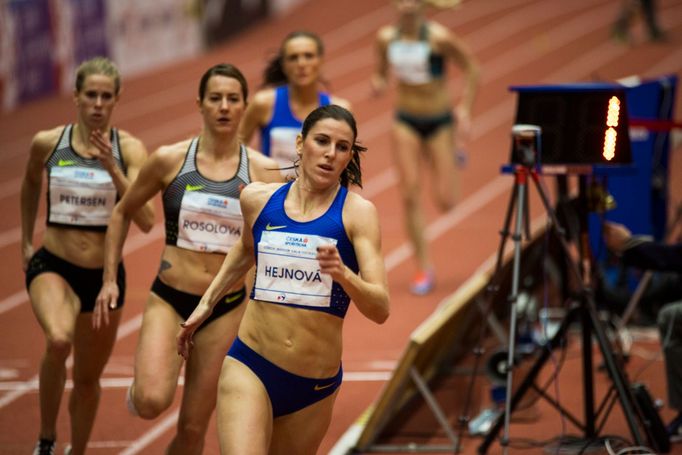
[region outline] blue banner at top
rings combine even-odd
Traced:
[[[58,86],[58,68],[54,43],[54,25],[51,20],[49,0],[10,0],[9,7],[9,19],[14,30],[13,38],[14,60],[14,78],[16,82],[16,100],[21,103],[55,92]]]
[[[106,0],[70,0],[73,13],[73,26],[72,24],[74,47],[74,59],[76,64],[97,56],[110,56],[107,35]]]

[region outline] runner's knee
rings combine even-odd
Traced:
[[[139,416],[145,419],[153,419],[159,416],[164,411],[169,408],[172,403],[173,396],[167,397],[163,393],[156,391],[146,391],[138,387],[135,387],[132,397],[132,403]]]
[[[99,395],[101,388],[99,378],[86,378],[78,377],[78,375],[74,375],[73,381],[74,385],[74,393],[76,393],[82,398],[90,398]]]
[[[46,353],[47,355],[56,359],[65,361],[71,352],[72,347],[72,343],[70,338],[65,335],[56,334],[52,334],[47,336],[47,346]]]
[[[418,190],[413,190],[405,189],[402,193],[402,197],[404,205],[407,210],[413,210],[419,208],[419,199],[420,199]]]
[[[178,421],[178,436],[182,441],[184,446],[189,446],[193,447],[201,444],[204,439],[208,422],[204,424],[185,418]]]
[[[442,211],[448,211],[454,208],[456,204],[456,197],[454,193],[452,194],[444,194],[440,195],[437,199],[438,208]]]

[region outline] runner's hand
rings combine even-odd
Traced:
[[[329,244],[325,244],[317,246],[317,254],[316,258],[320,266],[320,272],[331,275],[334,280],[338,282],[343,278],[346,271],[346,268],[335,245]]]
[[[456,129],[457,127],[456,135],[457,147],[460,149],[468,149],[472,133],[472,124],[470,112],[466,109],[462,107],[457,107],[455,111]]]
[[[385,78],[377,75],[373,74],[370,80],[371,88],[371,92],[373,96],[378,96],[382,95],[385,91],[387,87],[387,82]]]
[[[22,246],[22,267],[24,272],[26,272],[27,271],[30,260],[34,254],[34,250],[32,245],[30,244]]]
[[[206,303],[202,299],[190,316],[186,321],[180,324],[181,329],[177,336],[177,353],[187,360],[193,346],[193,334],[202,323],[209,317],[212,312],[212,307]]]
[[[96,330],[109,324],[109,311],[116,309],[118,304],[119,290],[118,286],[116,282],[104,282],[97,297],[92,317],[93,328]]]
[[[113,154],[113,147],[108,137],[107,137],[99,130],[93,130],[90,135],[90,140],[95,146],[97,150],[95,157],[100,161],[107,170],[113,169],[116,166]]]

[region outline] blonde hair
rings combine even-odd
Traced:
[[[75,88],[77,92],[81,92],[85,80],[88,76],[98,74],[110,77],[114,80],[115,88],[115,94],[119,94],[121,83],[120,74],[116,66],[112,61],[105,57],[95,57],[81,63],[76,71]]]

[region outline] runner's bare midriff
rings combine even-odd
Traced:
[[[248,305],[239,330],[239,337],[250,347],[268,360],[291,373],[306,377],[319,378],[331,377],[337,373],[341,361],[342,347],[341,335],[343,319],[323,312],[291,307],[252,299]],[[259,330],[263,326],[268,327],[267,331]]]
[[[197,295],[203,295],[223,263],[225,256],[221,253],[209,253],[193,251],[180,248],[174,246],[166,245],[162,254],[159,276],[164,283],[180,291]],[[238,281],[234,288],[227,291],[239,290],[243,285],[243,279]]]
[[[443,80],[435,80],[426,84],[414,85],[399,83],[399,89],[397,93],[396,109],[410,114],[427,116],[432,115],[439,115],[452,109],[452,102],[449,95]]]

